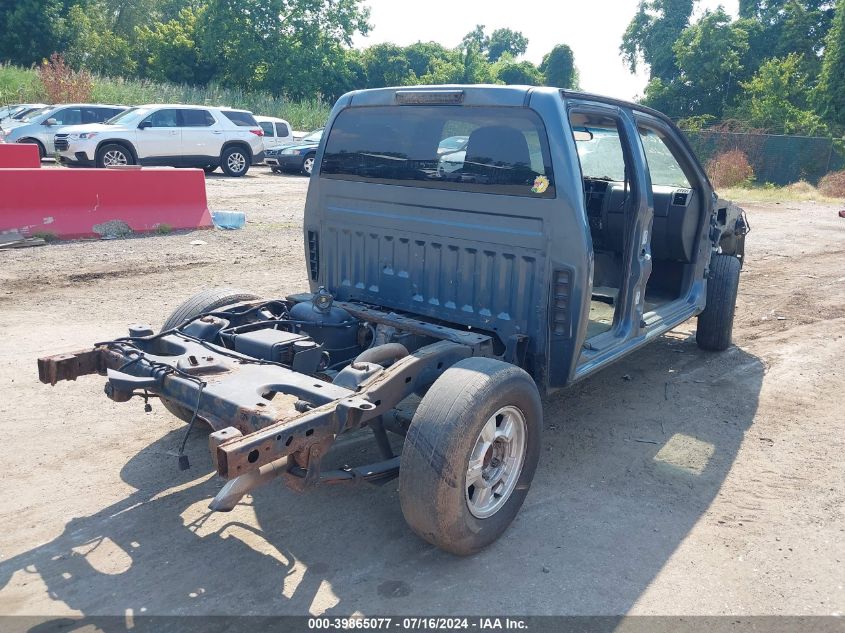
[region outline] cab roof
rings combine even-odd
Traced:
[[[638,103],[592,93],[544,86],[472,84],[474,85],[452,84],[448,85],[428,85],[379,88],[355,91],[341,97],[339,103],[348,106],[398,105],[397,101],[398,95],[406,95],[440,93],[446,99],[450,93],[462,93],[460,104],[470,106],[488,105],[501,106],[526,106],[532,94],[538,93],[551,95],[560,94],[566,99],[576,99],[596,102],[645,113],[673,124],[670,118],[658,111]]]

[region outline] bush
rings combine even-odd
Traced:
[[[734,149],[716,155],[707,163],[706,171],[714,187],[734,187],[745,184],[750,184],[754,178],[754,172],[746,154],[740,150]]]
[[[817,193],[816,187],[806,181],[802,180],[797,182],[789,184],[784,188],[791,193],[801,195],[812,195]]]
[[[93,77],[89,72],[84,70],[76,71],[66,64],[65,60],[61,55],[54,53],[48,61],[44,61],[38,69],[37,74],[49,103],[73,103],[88,102],[92,101],[93,85]]]
[[[845,197],[845,170],[841,171],[831,172],[824,176],[819,182],[818,189],[823,195],[830,197]]]

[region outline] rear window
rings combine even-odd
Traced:
[[[230,121],[239,127],[259,127],[257,122],[252,114],[248,112],[242,111],[222,110],[223,115]]]
[[[391,106],[351,108],[340,113],[330,131],[321,168],[321,176],[333,179],[358,180],[384,184],[534,197],[551,198],[556,195],[545,127],[535,112],[522,108],[442,106]]]

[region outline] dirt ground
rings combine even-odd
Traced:
[[[329,488],[299,496],[276,484],[262,488],[230,514],[209,514],[206,505],[222,484],[212,473],[205,434],[196,431],[187,443],[192,469],[180,473],[174,454],[186,428],[159,406],[145,414],[140,403],[114,404],[102,394],[104,380],[96,375],[50,388],[37,382],[36,358],[124,335],[130,322],[160,324],[173,307],[202,287],[228,285],[279,296],[306,288],[300,229],[307,179],[255,169],[243,180],[208,177],[210,207],[247,212],[248,224],[242,231],[210,231],[122,240],[68,243],[0,253],[0,406],[6,459],[0,484],[0,605],[1,614],[490,614],[845,614],[845,223],[833,206],[803,202],[747,206],[752,227],[738,305],[734,347],[722,354],[701,353],[694,344],[694,321],[546,403],[543,457],[526,504],[502,539],[476,557],[461,559],[438,551],[415,537],[403,523],[395,483],[381,488]],[[354,440],[342,450],[359,454],[369,438]]]

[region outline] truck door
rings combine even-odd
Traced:
[[[587,373],[604,361],[614,350],[641,333],[645,287],[651,272],[650,236],[653,204],[647,187],[642,150],[632,118],[622,108],[569,100],[569,117],[578,152],[594,259],[589,319],[583,336],[583,348],[576,375]]]

